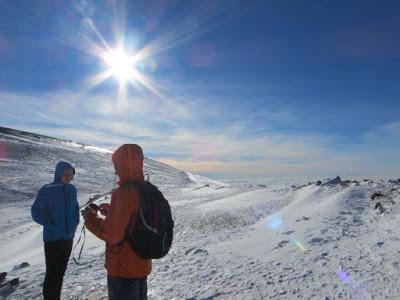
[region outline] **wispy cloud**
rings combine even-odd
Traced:
[[[246,115],[233,121],[225,116],[231,112],[235,115],[235,110],[229,111],[225,107],[223,112],[217,105],[212,110],[202,105],[208,100],[185,98],[185,100],[173,98],[169,101],[160,101],[143,97],[130,97],[123,110],[117,107],[113,97],[101,95],[92,95],[78,99],[74,93],[67,91],[56,92],[33,95],[23,95],[0,92],[0,105],[2,125],[40,133],[112,149],[123,143],[139,143],[149,156],[179,168],[202,173],[222,175],[242,174],[248,176],[321,175],[350,174],[374,172],[393,172],[393,164],[387,163],[383,157],[377,158],[373,155],[377,139],[385,136],[389,139],[400,135],[400,122],[385,124],[380,127],[368,130],[362,137],[362,142],[358,144],[344,145],[343,149],[337,150],[337,137],[316,132],[303,131],[289,132],[277,130],[267,124],[255,128]],[[290,110],[276,110],[276,115],[264,108],[267,117],[286,121],[289,126],[294,119],[295,112]]]
[[[392,144],[396,144],[400,145],[400,121],[396,121],[376,126],[366,131],[362,136],[363,141],[366,143],[373,143],[376,145]]]

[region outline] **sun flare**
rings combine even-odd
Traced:
[[[102,58],[106,64],[109,69],[110,73],[117,78],[121,82],[125,82],[130,79],[134,79],[135,69],[135,61],[134,57],[129,55],[122,49],[114,49],[116,50],[111,50],[104,53]]]

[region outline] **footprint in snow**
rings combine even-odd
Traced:
[[[282,235],[289,235],[295,232],[294,230],[288,230],[290,231],[283,232]]]
[[[393,262],[392,265],[392,267],[398,270],[399,268],[400,270],[400,262]]]
[[[275,248],[276,250],[279,246],[279,248],[281,248],[287,245],[288,243],[289,245],[289,241],[287,240],[283,240],[278,243],[278,247],[276,247]]]
[[[197,249],[193,247],[194,248],[191,248],[185,252],[185,256],[186,255],[190,253],[195,254],[208,254],[208,251],[203,249]]]
[[[328,241],[324,239],[319,237],[314,237],[316,238],[311,239],[309,243],[314,245],[315,244],[321,245],[327,243]]]

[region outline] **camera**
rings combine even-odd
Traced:
[[[88,205],[89,208],[93,210],[98,211],[99,210],[99,206],[93,203],[92,203]]]

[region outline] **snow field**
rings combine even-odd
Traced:
[[[170,201],[176,225],[173,248],[165,258],[154,261],[152,274],[148,277],[149,299],[400,299],[399,282],[400,260],[399,240],[400,182],[375,181],[347,182],[337,180],[293,186],[282,181],[240,179],[224,183],[176,169],[146,158],[145,171]],[[0,288],[0,296],[10,299],[40,299],[44,272],[44,257],[40,226],[30,220],[30,208],[35,194],[41,185],[52,180],[53,168],[58,160],[67,160],[77,166],[75,181],[81,205],[97,194],[96,203],[109,202],[109,192],[115,184],[109,152],[71,142],[39,136],[31,136],[17,132],[0,132],[0,142],[7,144],[8,156],[0,158],[0,230],[1,234],[0,255],[0,271],[8,271],[7,278],[20,277],[20,285],[10,292]],[[62,295],[63,299],[107,299],[106,273],[104,267],[104,244],[88,232],[84,250],[79,267],[70,261],[65,278]],[[373,208],[379,200],[386,211],[382,214]],[[13,268],[26,260],[31,265],[23,268]],[[376,192],[382,196],[371,199]],[[76,242],[80,231],[81,225],[77,229]]]

